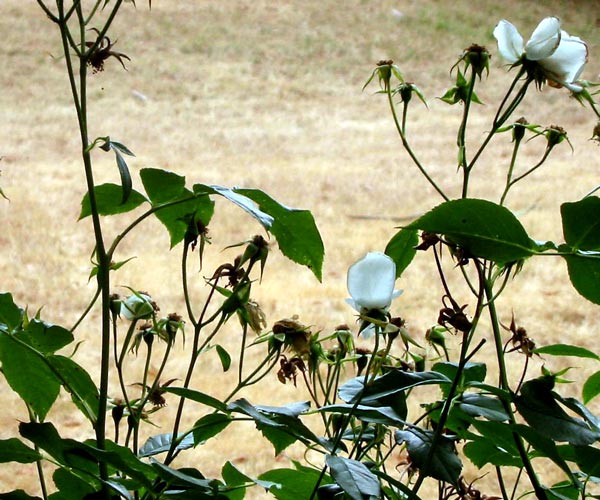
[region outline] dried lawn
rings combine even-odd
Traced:
[[[430,0],[402,2],[335,1],[156,1],[149,12],[140,0],[136,10],[126,5],[112,32],[119,50],[133,57],[125,73],[113,59],[90,82],[90,124],[92,136],[108,135],[127,144],[137,155],[130,164],[134,172],[151,165],[183,173],[189,181],[261,188],[286,205],[311,209],[321,231],[327,252],[322,283],[273,251],[262,284],[253,291],[272,323],[295,314],[315,331],[328,331],[341,323],[353,324],[353,313],[345,303],[345,269],[366,251],[383,248],[398,226],[441,201],[403,153],[384,99],[360,88],[378,60],[393,58],[409,80],[417,83],[428,97],[429,109],[416,102],[411,110],[410,140],[415,150],[446,191],[458,196],[460,179],[455,170],[455,133],[461,110],[436,100],[451,84],[448,69],[472,41],[488,46],[493,54],[491,76],[483,81],[478,96],[489,105],[475,108],[468,135],[475,145],[481,140],[509,78],[497,53],[491,32],[496,22],[505,16],[527,33],[546,15],[559,15],[566,29],[589,41],[591,56],[584,78],[599,79],[598,1],[449,2]],[[0,5],[0,62],[1,185],[11,202],[0,201],[1,286],[32,312],[42,307],[47,320],[71,326],[94,292],[88,280],[92,247],[90,220],[77,221],[85,181],[78,157],[79,146],[57,34],[33,1],[1,0]],[[520,112],[532,122],[561,125],[569,131],[575,153],[564,144],[529,182],[516,187],[508,202],[534,238],[561,241],[559,203],[579,198],[598,183],[598,146],[590,141],[593,117],[563,92],[549,89],[529,96]],[[572,342],[597,350],[598,311],[568,285],[565,265],[552,258],[532,260],[512,283],[499,305],[503,321],[509,323],[512,312],[538,343]],[[158,223],[148,222],[122,246],[119,259],[138,257],[114,276],[113,283],[150,291],[164,312],[184,310],[180,292],[180,247],[169,252],[167,234]],[[182,459],[217,477],[224,455],[252,475],[289,461],[277,456],[252,427],[240,425]],[[393,311],[406,318],[411,334],[422,341],[425,330],[435,322],[442,292],[429,255],[420,255],[398,283],[406,291]],[[238,210],[220,201],[211,231],[213,243],[204,265],[207,271],[234,256],[221,250],[258,232],[259,227]],[[470,195],[498,199],[511,149],[507,138],[497,141],[480,160]],[[244,394],[254,403],[279,404],[308,398],[303,388],[279,384],[274,377]],[[96,375],[98,364],[98,323],[96,310],[77,332],[77,360]],[[195,386],[216,395],[225,395],[234,379],[222,373],[216,356],[209,353],[199,367]],[[4,383],[0,387],[5,409],[0,416],[0,438],[12,437],[27,412]],[[34,468],[10,464],[0,467],[1,489],[23,488],[37,495]],[[76,438],[93,434],[63,397],[51,417],[61,421],[61,431]],[[108,154],[95,155],[97,182],[117,182],[117,172]],[[526,146],[519,165],[525,169],[540,157],[543,143],[534,140]],[[195,274],[191,289],[199,304],[206,291],[202,273]],[[106,218],[107,234],[117,235],[129,217]],[[238,332],[233,325],[221,341],[234,355]],[[185,354],[180,348],[168,377],[181,377]],[[159,413],[157,424],[165,426],[174,410],[174,402]],[[575,378],[582,379],[596,367],[577,362]],[[533,375],[542,363],[554,369],[565,366],[548,359],[534,362]],[[136,382],[140,364],[132,360],[130,382]],[[201,408],[190,405],[189,424],[200,416]],[[491,342],[481,354],[492,361]],[[519,377],[520,360],[515,358],[515,377]],[[299,458],[299,450],[292,448],[288,456]],[[169,431],[148,427],[148,434]],[[464,302],[473,302],[463,289]],[[248,359],[259,360],[259,351]]]

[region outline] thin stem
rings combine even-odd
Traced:
[[[483,311],[483,299],[484,295],[483,291],[485,280],[483,266],[476,260],[474,260],[478,273],[480,288],[477,305],[470,329],[463,332],[463,336],[458,364],[456,373],[443,405],[441,413],[434,432],[426,460],[421,468],[416,482],[411,491],[416,495],[428,474],[434,455],[443,433],[447,419],[454,404],[454,399],[456,395],[468,357],[469,346],[477,327],[480,318]]]
[[[499,387],[510,392],[504,355],[500,327],[500,323],[497,314],[492,286],[491,280],[485,280],[485,295],[488,302],[487,307],[490,316],[491,324],[494,336],[499,372]],[[513,438],[522,461],[536,495],[539,500],[547,500],[547,496],[545,491],[542,487],[531,463],[521,437],[515,432],[513,432]],[[501,400],[504,408],[509,418],[509,421],[513,426],[516,422],[513,410],[510,404],[502,398]]]
[[[507,173],[506,180],[505,188],[501,196],[500,201],[500,205],[503,205],[511,185],[513,171],[518,153],[519,147],[521,143],[521,139],[515,139],[515,141],[512,154],[511,159]]]
[[[40,485],[40,489],[42,494],[43,500],[48,500],[48,495],[45,477],[41,458],[36,461],[36,467],[38,475]],[[29,404],[26,404],[29,416],[31,422],[37,422],[38,420]],[[38,445],[34,443],[34,448],[37,453],[40,454],[40,449]]]
[[[100,289],[101,288],[97,287],[93,297],[88,305],[79,318],[71,328],[70,331],[72,334],[89,313],[95,304],[97,300],[100,295]]]
[[[110,348],[110,289],[109,270],[110,262],[107,258],[105,250],[101,224],[94,189],[94,178],[90,154],[88,149],[87,114],[87,61],[83,58],[79,58],[79,83],[76,83],[69,47],[69,31],[65,14],[63,2],[58,2],[59,22],[61,36],[73,101],[76,110],[79,127],[86,182],[91,211],[98,263],[98,270],[97,279],[102,301],[101,340],[101,359],[98,416],[95,426],[96,440],[97,447],[101,450],[105,450],[106,418]],[[108,500],[109,494],[106,484],[108,473],[106,462],[99,461],[99,472],[102,483],[102,496]],[[85,28],[81,25],[81,46],[85,46]],[[80,5],[76,4],[79,20],[81,15]]]
[[[501,467],[499,466],[495,466],[496,474],[502,497],[503,500],[509,500],[508,493],[506,489],[506,487]]]
[[[431,185],[440,195],[446,202],[449,198],[431,177],[418,159],[410,146],[405,136],[404,129],[400,123],[397,114],[390,87],[388,84],[387,91],[388,100],[395,125],[405,149],[419,170]]]
[[[55,23],[59,23],[59,18],[53,14],[50,10],[44,3],[42,0],[37,0],[37,2],[40,7],[51,21]]]
[[[539,162],[524,173],[519,176],[514,178],[507,186],[506,191],[513,185],[529,175],[540,167],[546,160],[551,152],[552,148],[548,147],[545,150],[545,151],[543,156]]]
[[[95,4],[90,11],[90,12],[85,20],[84,24],[87,26],[95,15],[103,0],[96,0]]]
[[[466,131],[468,118],[475,84],[477,76],[477,73],[474,66],[471,66],[471,78],[470,80],[466,98],[464,102],[463,117],[458,131],[457,140],[457,144],[459,151],[459,168],[463,168],[463,187],[462,198],[467,198],[467,193],[468,179],[470,171],[467,169],[466,148]]]
[[[353,416],[361,401],[361,396],[366,388],[376,377],[376,373],[369,375],[374,364],[375,354],[378,350],[379,344],[380,327],[375,324],[375,343],[372,354],[367,365],[363,381],[363,389],[356,399],[352,407],[341,424],[331,448],[330,454],[334,454],[338,448],[345,432],[353,417]],[[314,486],[309,500],[314,500],[317,491],[325,474],[326,466],[323,466],[318,479]]]
[[[474,166],[492,138],[498,130],[506,121],[515,110],[523,99],[532,80],[527,79],[505,111],[501,113],[510,95],[518,82],[524,74],[523,68],[516,76],[498,109],[493,121],[491,130],[490,131],[469,163],[466,170],[470,173]],[[467,192],[468,186],[463,185],[463,193]],[[468,182],[469,177],[467,176],[466,181]]]

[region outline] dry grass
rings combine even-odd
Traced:
[[[284,204],[311,209],[322,233],[327,252],[322,285],[273,251],[263,284],[254,291],[271,322],[295,314],[316,330],[328,330],[340,323],[353,323],[352,311],[345,305],[345,269],[366,251],[382,248],[395,231],[391,217],[413,217],[440,201],[403,154],[384,100],[360,89],[378,59],[393,58],[411,81],[416,81],[429,98],[429,110],[415,103],[411,122],[412,144],[444,188],[457,195],[460,181],[455,172],[454,134],[461,111],[435,100],[450,84],[448,69],[465,46],[477,41],[496,53],[491,31],[498,19],[506,16],[528,34],[543,15],[560,15],[566,28],[590,43],[591,59],[584,77],[598,79],[598,1],[499,2],[389,1],[227,1],[155,1],[150,13],[139,0],[137,10],[127,6],[113,29],[118,49],[133,57],[126,73],[113,61],[90,81],[91,133],[121,140],[137,153],[132,169],[155,165],[186,175],[189,181],[262,188]],[[0,202],[1,286],[32,311],[43,306],[46,319],[70,326],[94,291],[87,281],[92,244],[89,220],[76,222],[84,185],[78,155],[78,141],[57,34],[33,2],[0,1],[0,62],[0,117],[2,186],[12,202]],[[529,184],[517,187],[509,202],[534,238],[560,240],[559,203],[576,199],[598,183],[598,147],[587,140],[595,121],[563,92],[550,89],[528,97],[521,112],[532,122],[561,125],[569,131],[576,153],[563,146]],[[597,350],[598,311],[567,286],[565,266],[551,258],[532,261],[503,298],[499,307],[505,323],[513,312],[540,344],[571,341]],[[158,223],[149,222],[123,245],[119,258],[138,257],[115,276],[114,283],[151,291],[164,312],[183,309],[179,288],[179,249],[168,252],[168,238]],[[188,458],[208,475],[218,475],[222,453],[253,475],[269,467],[273,459],[271,449],[249,428],[238,427]],[[406,291],[396,306],[417,338],[436,320],[440,294],[428,256],[420,255],[399,283]],[[206,270],[231,257],[219,251],[226,245],[246,239],[260,229],[238,211],[220,202],[212,229],[213,243]],[[471,195],[497,199],[510,145],[498,141],[481,160]],[[480,97],[491,105],[478,108],[469,135],[476,144],[484,133],[508,78],[497,55],[493,55],[491,76],[481,86]],[[252,402],[273,404],[307,398],[303,391],[272,380],[246,394]],[[76,334],[85,342],[76,357],[93,373],[98,365],[97,349],[98,325],[95,315]],[[197,387],[218,395],[225,394],[230,380],[221,375],[216,358],[207,357],[198,374]],[[5,384],[0,389],[6,407],[0,419],[0,438],[12,436],[25,411]],[[22,488],[36,493],[31,468],[7,465],[0,468],[1,489]],[[64,432],[78,437],[92,433],[74,417],[66,397],[53,414],[64,422]],[[97,182],[118,180],[112,157],[96,154]],[[522,165],[532,164],[540,154],[540,144],[528,143]],[[108,218],[107,233],[117,234],[127,218]],[[199,275],[192,289],[200,301],[205,289]],[[233,328],[224,343],[233,349],[236,333]],[[394,8],[403,11],[400,19],[391,14]],[[355,216],[385,216],[373,221]],[[166,407],[163,422],[174,408]]]

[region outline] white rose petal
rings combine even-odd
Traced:
[[[525,46],[525,53],[528,60],[537,61],[551,56],[558,47],[561,41],[560,20],[555,17],[547,17],[541,21],[532,34],[529,40]]]
[[[501,20],[495,28],[493,33],[498,42],[498,48],[502,57],[510,63],[514,63],[518,61],[524,50],[523,39],[514,25],[506,20]]]
[[[352,298],[346,300],[353,308],[360,312],[364,310],[375,309],[386,310],[390,305],[392,300],[402,292],[394,289],[396,277],[396,267],[394,261],[388,256],[379,252],[372,252],[367,254],[349,268],[347,278],[348,290]]]

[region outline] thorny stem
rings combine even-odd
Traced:
[[[478,273],[479,279],[480,290],[476,307],[470,330],[463,332],[463,336],[457,370],[446,398],[435,430],[432,438],[430,447],[425,461],[423,465],[420,469],[419,475],[411,491],[416,495],[428,474],[436,450],[443,433],[448,416],[453,405],[460,381],[468,359],[469,346],[477,327],[477,325],[483,311],[483,301],[484,295],[483,291],[485,280],[483,266],[475,258],[473,261],[476,267]]]
[[[508,380],[499,320],[496,310],[493,289],[493,283],[489,280],[485,280],[484,284],[485,288],[485,294],[487,301],[487,307],[489,314],[494,337],[499,371],[499,388],[510,391]],[[542,487],[530,461],[530,460],[521,438],[516,432],[513,432],[513,437],[520,457],[534,489],[536,495],[539,500],[547,500],[547,496],[545,491]],[[512,425],[516,424],[514,413],[510,404],[503,398],[500,399]]]
[[[102,300],[101,337],[101,359],[98,416],[95,426],[96,442],[97,447],[101,450],[105,450],[106,419],[110,346],[110,289],[109,268],[110,262],[106,255],[100,219],[94,188],[94,179],[90,153],[88,149],[89,142],[87,126],[87,59],[79,57],[79,80],[77,84],[69,47],[69,39],[70,35],[62,1],[58,0],[57,4],[60,31],[73,101],[76,111],[80,134],[82,151],[82,156],[92,219],[98,263],[98,271],[97,278]],[[102,483],[102,496],[108,500],[109,494],[106,484],[108,473],[106,462],[99,461],[99,472]],[[85,46],[85,28],[81,25],[81,45]],[[80,14],[80,5],[78,5],[78,14]]]

